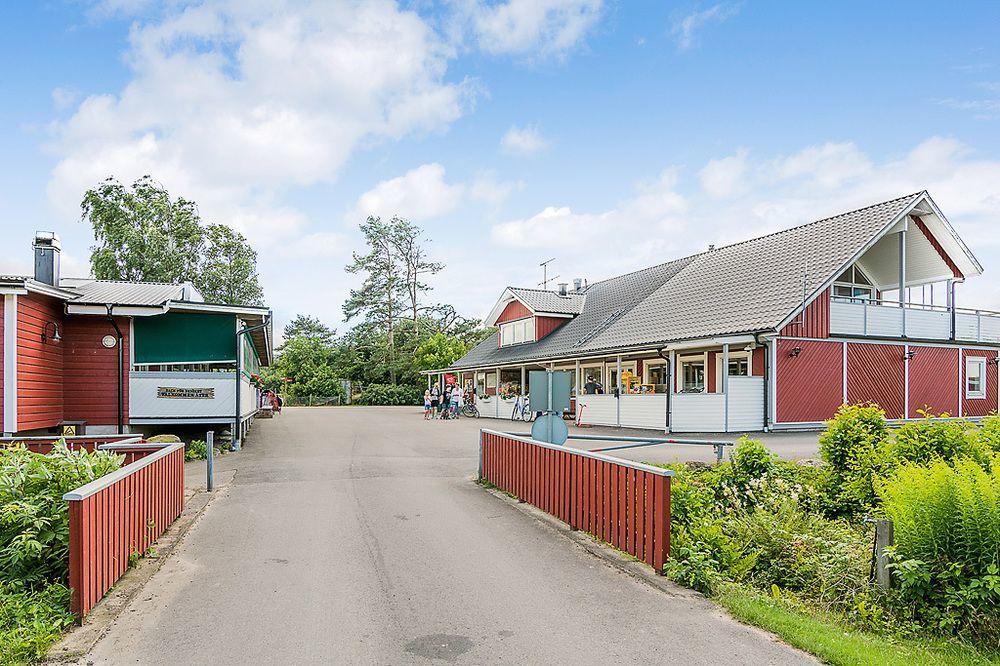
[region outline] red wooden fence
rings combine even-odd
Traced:
[[[183,511],[184,489],[184,444],[164,444],[156,450],[137,448],[133,453],[142,452],[142,457],[114,472],[66,494],[63,499],[69,503],[70,558],[69,584],[72,590],[71,610],[80,618],[86,615],[128,568],[130,555],[143,553]]]
[[[74,451],[82,449],[91,452],[100,446],[108,444],[137,443],[144,441],[142,435],[117,435],[95,436],[83,435],[63,437],[59,436],[9,437],[0,438],[0,448],[16,445],[22,445],[28,450],[36,453],[49,454],[60,439],[64,440],[69,450]]]
[[[544,443],[482,429],[480,436],[480,478],[557,517],[576,529],[581,529],[653,566],[657,571],[661,571],[670,550],[670,479],[672,471],[623,460],[600,454]]]

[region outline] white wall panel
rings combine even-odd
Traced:
[[[762,377],[729,377],[729,393],[728,408],[729,412],[728,427],[729,432],[742,432],[759,431],[763,429],[763,420],[764,390]]]
[[[693,393],[691,394],[674,394],[671,398],[671,432],[723,432],[725,428],[725,398],[724,394]]]

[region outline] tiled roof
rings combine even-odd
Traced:
[[[533,311],[558,314],[578,314],[583,310],[584,295],[576,292],[563,296],[555,292],[545,290],[511,287],[508,289],[521,301]]]
[[[498,348],[496,334],[482,343],[455,364],[456,368],[480,367],[572,356],[730,334],[774,330],[803,303],[803,295],[811,295],[926,193],[917,193],[882,203],[596,283],[584,291],[584,306],[580,314],[537,343]]]

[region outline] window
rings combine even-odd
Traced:
[[[745,357],[740,357],[736,358],[730,358],[729,361],[728,376],[750,376],[749,358]]]
[[[666,367],[665,363],[654,363],[648,361],[644,363],[645,380],[643,384],[652,385],[654,394],[665,393],[667,390],[667,382]]]
[[[874,288],[871,282],[859,268],[852,266],[836,279],[833,288],[832,295],[835,300],[858,303],[874,299]]]
[[[705,391],[705,362],[702,357],[697,360],[681,360],[682,392],[687,393],[697,393]]]
[[[597,386],[601,386],[599,392],[603,392],[603,366],[598,365],[596,366],[581,366],[581,373],[584,393],[594,393],[598,392]]]
[[[986,367],[986,358],[966,358],[966,398],[982,398],[986,397],[985,385]]]
[[[500,346],[507,346],[517,344],[521,344],[535,341],[535,331],[534,318],[528,318],[505,323],[500,325]]]

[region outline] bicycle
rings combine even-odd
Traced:
[[[461,409],[461,415],[472,418],[480,418],[480,413],[477,406],[473,403],[466,402]]]
[[[511,416],[511,421],[522,420],[526,422],[534,421],[535,415],[530,409],[529,397],[527,394],[523,396],[518,395],[515,401]]]

